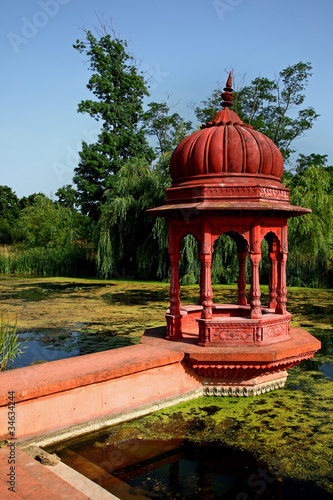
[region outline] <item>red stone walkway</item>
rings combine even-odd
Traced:
[[[33,500],[66,500],[99,500],[116,499],[116,497],[92,483],[72,469],[67,468],[66,480],[60,477],[56,471],[60,464],[60,472],[65,465],[60,463],[55,468],[47,467],[38,462],[18,448],[15,451],[15,492],[8,490],[11,485],[6,482],[9,480],[10,466],[8,462],[9,452],[9,448],[5,445],[0,451],[0,496],[1,500],[16,500],[20,499]]]

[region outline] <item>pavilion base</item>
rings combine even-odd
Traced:
[[[218,345],[203,347],[198,344],[198,332],[183,333],[182,339],[172,341],[165,339],[166,327],[147,329],[141,340],[141,344],[148,345],[152,348],[165,349],[179,353],[183,356],[182,363],[186,372],[197,380],[206,396],[254,396],[284,387],[288,374],[286,370],[298,364],[302,361],[313,357],[316,351],[320,349],[321,343],[314,337],[303,329],[290,328],[290,338],[269,344],[261,345],[257,343],[238,345],[227,343],[223,345]]]
[[[235,379],[229,379],[227,378],[217,382],[215,379],[205,379],[202,383],[205,396],[214,396],[212,397],[225,396],[229,397],[236,396],[255,396],[281,388],[285,385],[288,375],[287,371],[281,371],[281,372],[254,378],[242,381]]]

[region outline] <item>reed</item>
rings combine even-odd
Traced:
[[[0,272],[7,274],[34,275],[41,276],[54,276],[81,277],[96,276],[95,254],[93,249],[86,247],[69,245],[64,247],[47,248],[43,247],[26,248],[18,246],[0,246]]]
[[[18,340],[17,330],[16,323],[12,325],[9,319],[5,319],[1,313],[0,322],[0,371],[5,370],[8,365],[18,356],[23,352],[20,347],[22,342]]]

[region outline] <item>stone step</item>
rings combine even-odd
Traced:
[[[134,492],[132,487],[105,470],[79,454],[67,448],[63,454],[62,452],[62,460],[68,465],[78,471],[83,475],[93,481],[95,481],[103,488],[107,490],[111,490],[118,496],[113,498],[119,498],[129,500],[149,500],[151,497],[143,495],[136,491]],[[111,467],[109,463],[107,467]]]
[[[37,496],[39,500],[98,500],[102,499],[98,492],[89,496],[78,489],[54,472],[58,466],[52,467],[47,467],[38,462],[18,448],[15,449],[15,492],[8,490],[7,477],[10,471],[10,464],[8,464],[9,448],[5,445],[0,450],[0,496],[1,500],[14,500],[18,499],[35,500]],[[106,492],[109,498],[116,498]],[[76,471],[72,471],[73,476],[77,475]],[[87,489],[83,483],[82,490]],[[65,464],[57,464],[61,467]],[[82,478],[84,483],[85,478]]]

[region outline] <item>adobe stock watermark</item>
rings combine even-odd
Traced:
[[[184,208],[180,209],[180,212],[181,216],[185,223],[187,225],[191,224],[192,220],[192,216],[194,216],[198,215],[198,213],[197,208],[194,206],[190,208]],[[202,193],[200,189],[195,187],[191,189],[191,193],[192,201],[194,201],[194,199],[201,200],[202,200]]]
[[[236,7],[240,5],[243,1],[244,0],[213,0],[213,5],[218,16],[221,21],[225,21],[225,16],[226,14],[234,11]]]
[[[121,271],[121,275],[117,270],[113,270],[112,273],[112,278],[123,281],[132,281],[136,279],[136,276],[127,274],[125,267],[122,267]]]
[[[161,82],[167,77],[168,77],[170,73],[161,71],[160,64],[156,65],[155,69],[151,67],[146,67],[143,71],[144,74],[148,83],[148,84],[150,91],[156,89]]]
[[[80,159],[79,152],[82,148],[82,141],[87,142],[88,144],[95,143],[101,130],[97,129],[93,129],[89,131],[84,129],[82,132],[82,140],[78,144],[76,148],[68,145],[65,150],[65,156],[63,162],[56,161],[52,162],[52,167],[58,181],[63,184],[70,183],[72,182],[73,173],[74,169],[78,166]]]
[[[251,474],[247,479],[247,483],[249,487],[255,489],[256,497],[264,493],[266,489],[268,484],[271,484],[277,480],[277,478],[274,472],[267,469],[263,469],[259,468],[256,473]],[[236,500],[251,500],[252,496],[250,497],[246,492],[242,492],[237,495]]]
[[[39,31],[47,25],[50,19],[55,17],[59,13],[61,6],[68,4],[72,0],[39,0],[37,5],[41,8],[36,11],[30,19],[26,17],[21,17],[22,25],[20,31],[20,33],[10,32],[6,35],[16,55],[19,51],[21,46],[25,45],[39,33]]]

